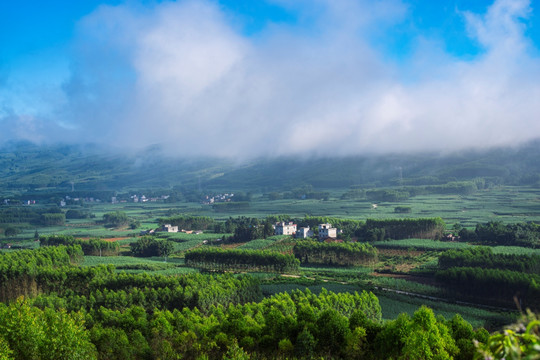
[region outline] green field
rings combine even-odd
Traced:
[[[413,197],[401,202],[378,202],[375,209],[371,201],[363,200],[359,201],[338,199],[345,190],[327,189],[331,195],[329,200],[303,200],[293,199],[269,200],[261,194],[255,194],[247,210],[217,213],[210,206],[192,202],[162,203],[86,203],[84,209],[95,215],[95,219],[67,220],[65,226],[45,227],[20,224],[22,233],[11,239],[18,241],[32,238],[36,229],[40,235],[63,234],[79,237],[97,237],[104,238],[137,236],[141,229],[149,229],[158,227],[158,218],[167,216],[171,213],[207,216],[223,221],[230,217],[241,216],[263,218],[271,214],[287,214],[294,217],[302,217],[306,215],[345,218],[358,220],[375,219],[442,217],[449,227],[456,223],[466,227],[474,227],[476,223],[494,220],[509,223],[528,221],[538,221],[540,217],[540,189],[530,187],[500,186],[495,188],[479,191],[469,196],[453,195],[425,195]],[[106,212],[123,211],[131,218],[140,222],[140,229],[108,229],[97,223]],[[210,234],[199,235],[178,233],[168,235],[176,239],[218,239],[222,234]],[[393,212],[396,206],[406,206],[412,209],[411,213],[404,214]]]
[[[437,241],[428,239],[405,239],[403,240],[391,240],[375,242],[372,245],[379,248],[402,249],[430,250],[440,251],[452,249],[460,249],[472,246],[466,243]]]
[[[209,206],[194,202],[160,203],[87,203],[84,209],[96,216],[92,219],[67,220],[65,226],[48,227],[20,225],[21,233],[3,241],[29,248],[40,246],[33,239],[36,229],[40,235],[64,234],[84,238],[121,238],[116,240],[125,255],[129,254],[129,244],[135,241],[141,230],[158,228],[158,218],[179,214],[207,216],[219,221],[224,221],[231,217],[247,216],[261,219],[273,214],[285,214],[300,218],[306,215],[343,218],[356,220],[442,217],[449,229],[455,222],[466,227],[474,227],[476,223],[494,220],[509,223],[540,220],[540,189],[529,187],[500,186],[487,190],[482,190],[468,196],[450,195],[422,195],[398,202],[378,202],[376,208],[371,201],[339,200],[346,189],[326,189],[330,195],[328,200],[310,199],[306,200],[292,199],[270,200],[261,193],[254,193],[248,210],[217,213]],[[396,254],[380,254],[378,263],[368,267],[341,268],[301,266],[300,280],[284,279],[267,283],[276,274],[258,273],[252,274],[264,282],[263,291],[268,294],[306,287],[297,283],[308,282],[310,291],[317,292],[323,287],[333,291],[357,291],[364,289],[385,288],[432,296],[441,295],[437,287],[399,278],[373,275],[374,271],[389,272],[397,274],[414,274],[432,270],[437,263],[436,256],[440,251],[470,247],[475,245],[458,242],[450,242],[421,239],[399,239],[372,243],[378,249],[392,249]],[[200,271],[184,266],[183,257],[186,251],[202,246],[206,242],[232,235],[216,233],[209,230],[201,234],[171,233],[158,233],[159,238],[166,238],[174,242],[174,252],[165,264],[163,258],[136,258],[128,256],[104,257],[85,257],[83,266],[92,266],[112,264],[120,271],[140,273],[145,272],[167,275],[175,275]],[[413,313],[422,303],[431,307],[438,313],[448,318],[458,313],[475,326],[485,325],[491,328],[512,321],[516,315],[510,311],[503,312],[387,292],[377,291],[385,319],[391,319],[401,312]],[[258,239],[241,244],[237,247],[241,249],[276,251],[283,253],[291,253],[295,242],[287,236],[274,236],[264,239]],[[106,212],[123,211],[132,219],[141,223],[137,229],[124,228],[118,229],[106,228],[97,222]],[[540,254],[540,249],[498,246],[493,248],[494,253],[515,254]],[[411,212],[404,214],[394,212],[397,206],[411,207]]]

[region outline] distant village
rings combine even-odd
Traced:
[[[302,227],[298,228],[297,225],[292,222],[278,222],[273,225],[274,231],[274,235],[288,235],[297,238],[312,238],[314,235],[314,231],[308,227]],[[322,241],[342,242],[338,238],[338,234],[342,232],[330,224],[318,224],[318,233],[317,238]],[[201,234],[204,232],[200,230],[190,230],[178,229],[180,227],[169,224],[165,224],[156,229],[144,230],[139,233],[142,235],[152,235],[157,232],[176,233],[180,232],[188,234]]]
[[[297,225],[292,222],[277,222],[274,226],[275,231],[274,232],[275,235],[290,235],[296,238],[312,238],[314,235],[314,231],[308,227],[303,227],[297,228]],[[334,227],[330,224],[326,223],[327,224],[318,224],[318,236],[319,241],[339,241],[337,238],[340,231]]]
[[[165,195],[148,197],[144,194],[125,194],[121,196],[112,196],[109,202],[113,204],[126,203],[130,202],[135,203],[158,202],[166,202],[170,197],[170,195]],[[70,205],[79,205],[83,203],[100,203],[105,200],[93,197],[75,197],[67,195],[60,199],[57,203],[61,208]],[[217,203],[233,201],[234,193],[221,193],[223,194],[211,195],[203,195],[202,197],[201,204],[206,205],[211,205]],[[21,200],[7,199],[8,198],[2,200],[4,205],[33,205],[44,202],[34,199],[25,199]]]
[[[179,229],[179,227],[178,226],[174,226],[170,224],[165,224],[160,227],[156,229],[143,230],[139,233],[142,235],[152,235],[158,232],[176,233],[180,232],[188,234],[201,234],[204,232],[201,230],[189,230]]]

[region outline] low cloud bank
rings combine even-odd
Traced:
[[[510,145],[540,137],[540,63],[537,50],[527,37],[524,22],[532,11],[528,0],[497,0],[482,14],[462,12],[469,34],[482,48],[481,53],[468,59],[451,56],[438,41],[418,35],[414,52],[404,60],[393,60],[372,41],[374,32],[392,34],[392,28],[411,15],[406,3],[390,0],[378,1],[326,0],[290,2],[283,0],[274,1],[298,15],[299,24],[269,24],[255,35],[243,35],[231,14],[210,0],[163,2],[148,9],[133,3],[117,6],[103,6],[79,22],[71,54],[71,76],[62,86],[63,97],[47,117],[4,112],[2,127],[11,129],[0,140],[21,138],[35,140],[93,142],[134,151],[158,144],[167,154],[182,156],[213,156],[246,159],[260,156],[303,155],[350,155],[368,153],[420,151],[451,151],[465,148]],[[302,19],[310,24],[303,28]]]

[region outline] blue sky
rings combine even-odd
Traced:
[[[54,49],[60,57],[73,38],[76,25],[81,18],[88,15],[102,5],[116,6],[125,3],[124,1],[97,1],[93,0],[77,1],[63,1],[59,0],[39,1],[20,0],[0,2],[0,12],[2,21],[0,25],[0,37],[2,61],[8,64],[35,54],[47,53]],[[481,14],[493,2],[484,0],[470,1],[462,0],[444,1],[415,0],[406,2],[408,15],[387,36],[386,50],[399,56],[407,53],[411,41],[420,34],[439,38],[444,41],[448,50],[457,56],[474,54],[479,51],[478,45],[468,37],[463,19],[459,11],[470,11]],[[250,1],[230,0],[221,0],[219,5],[231,15],[237,17],[238,27],[248,36],[252,36],[263,30],[270,22],[289,24],[293,26],[310,26],[309,20],[303,21],[297,11],[271,1],[257,0]],[[540,39],[540,25],[535,15],[525,22],[528,26],[527,31],[537,44]],[[150,1],[141,1],[136,3],[145,8],[153,7],[162,2]]]
[[[326,154],[315,145],[327,138],[344,137],[334,151],[336,155],[389,151],[454,150],[459,148],[513,144],[540,136],[540,126],[536,124],[540,110],[533,99],[539,92],[540,5],[526,0],[469,1],[385,0],[291,0],[245,1],[223,0],[145,1],[27,1],[0,2],[0,117],[1,141],[24,139],[38,142],[70,140],[109,143],[122,133],[131,138],[140,131],[148,135],[142,142],[119,141],[119,146],[134,149],[160,143],[170,153],[234,157],[306,154]],[[277,127],[288,127],[288,137],[266,141],[263,133]],[[224,136],[243,135],[234,144],[214,146]],[[464,133],[450,145],[441,139],[447,136],[455,138]],[[349,129],[345,136],[335,129]],[[181,145],[176,139],[191,138]],[[312,135],[308,140],[302,135],[307,131]],[[164,137],[160,128],[170,129]]]

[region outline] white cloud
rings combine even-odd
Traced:
[[[72,78],[64,87],[69,102],[56,114],[61,121],[75,127],[78,137],[128,149],[137,149],[160,143],[168,153],[184,156],[206,155],[242,158],[279,155],[341,155],[368,152],[435,150],[450,150],[468,147],[504,145],[540,137],[540,103],[540,62],[531,53],[531,44],[525,36],[522,20],[531,12],[529,1],[520,0],[498,0],[483,14],[464,13],[470,34],[483,46],[484,52],[470,61],[444,54],[435,43],[418,37],[418,51],[405,63],[391,63],[367,40],[373,32],[400,22],[407,16],[407,6],[399,1],[318,0],[314,12],[311,1],[273,0],[312,19],[309,31],[298,28],[303,25],[272,24],[255,37],[247,37],[238,32],[237,27],[215,3],[202,0],[167,2],[143,10],[128,4],[115,7],[101,7],[81,22],[78,38],[74,45]]]

